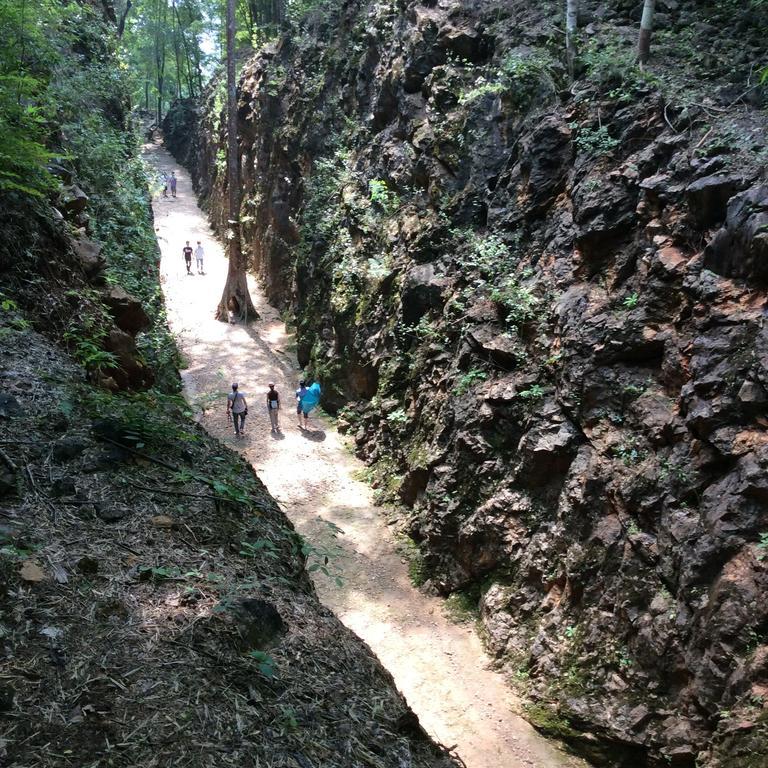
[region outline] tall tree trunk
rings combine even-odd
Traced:
[[[179,100],[182,95],[181,76],[182,78],[179,40],[179,25],[177,25],[176,10],[175,0],[172,1],[172,32],[175,63],[176,85],[176,96]]]
[[[574,77],[574,69],[576,52],[575,37],[578,21],[578,0],[566,0],[566,59],[568,72],[570,80],[573,81]]]
[[[162,119],[162,115],[164,80],[166,57],[166,45],[165,32],[167,21],[167,4],[162,0],[157,0],[156,9],[154,44],[154,50],[156,70],[157,95],[157,125],[160,126]],[[160,10],[161,4],[164,10],[161,17]]]
[[[252,4],[249,0],[247,3],[246,1],[247,19],[249,37],[249,41],[253,40],[255,29],[255,21],[253,13],[253,8]]]
[[[193,72],[193,65],[186,33],[186,28],[183,26],[180,11],[174,1],[173,7],[175,14],[177,26],[180,32],[180,35],[185,54],[186,72],[185,76],[187,83],[189,97],[195,98],[195,90]]]
[[[126,21],[128,15],[132,7],[132,0],[127,0],[125,7],[120,15],[117,26],[117,35],[118,39],[122,37],[124,33]]]
[[[242,253],[239,216],[240,207],[239,167],[237,128],[237,106],[235,44],[235,0],[227,0],[227,163],[228,207],[229,211],[227,236],[229,265],[226,282],[216,313],[216,318],[223,321],[236,320],[246,322],[258,319],[258,315],[254,307],[248,290],[246,272],[246,259]]]
[[[645,64],[649,59],[655,4],[655,0],[644,0],[640,29],[638,44],[638,59],[641,65]]]

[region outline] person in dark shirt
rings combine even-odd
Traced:
[[[271,431],[275,433],[280,431],[279,422],[280,397],[274,383],[270,383],[268,392],[266,393],[267,404],[271,425]]]
[[[188,240],[186,244],[183,250],[184,257],[186,265],[187,273],[188,275],[192,275],[191,266],[193,250]]]

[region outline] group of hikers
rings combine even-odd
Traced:
[[[183,254],[185,261],[187,275],[192,275],[191,267],[193,251],[196,262],[197,274],[204,275],[204,250],[202,246],[201,241],[197,241],[196,247],[194,251],[190,244],[190,241],[187,241],[183,249]]]
[[[169,174],[164,174],[162,178],[163,182],[163,197],[167,198],[170,190],[171,197],[175,198],[177,191],[177,178],[174,170]]]
[[[306,430],[309,426],[309,414],[319,403],[321,392],[320,384],[316,382],[308,386],[306,380],[301,380],[295,392],[297,418],[299,429]],[[235,436],[240,437],[244,435],[246,417],[248,413],[248,407],[246,397],[239,389],[238,383],[232,383],[232,392],[227,395],[227,419],[233,424]],[[269,414],[272,434],[281,432],[279,415],[281,408],[281,398],[273,383],[269,383],[266,395],[266,407]],[[201,241],[198,240],[194,249],[187,240],[182,251],[185,262],[187,275],[192,275],[192,257],[195,256],[197,273],[204,276],[204,251]],[[177,194],[177,178],[174,171],[162,175],[163,197],[168,197],[169,192],[174,199]]]
[[[318,405],[321,394],[321,389],[319,383],[315,382],[308,386],[305,380],[301,380],[295,392],[297,418],[299,429],[306,430],[309,426],[309,414]],[[232,383],[232,392],[227,395],[227,419],[233,423],[235,436],[240,437],[244,435],[245,421],[248,411],[246,396],[240,391],[238,383]],[[272,434],[281,433],[279,418],[281,407],[280,393],[276,390],[274,383],[269,383],[266,395],[266,406],[270,419]]]

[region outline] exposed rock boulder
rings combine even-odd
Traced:
[[[442,304],[442,294],[445,284],[444,280],[436,276],[434,264],[424,264],[412,267],[406,276],[401,298],[403,317],[404,322],[408,325],[414,325],[431,309],[439,308]]]
[[[686,187],[686,194],[691,213],[697,224],[704,227],[712,225],[725,219],[727,203],[743,184],[743,180],[739,177],[725,174],[719,174],[698,179]]]
[[[118,328],[127,333],[134,335],[150,326],[150,320],[141,302],[132,296],[119,286],[113,286],[105,294],[103,299],[110,311]]]
[[[87,206],[89,199],[83,190],[75,184],[73,184],[62,189],[59,201],[59,208],[64,213],[65,217],[71,220],[84,212]]]
[[[112,328],[104,342],[105,351],[112,353],[116,359],[116,368],[110,369],[108,374],[114,381],[119,389],[143,389],[152,385],[153,375],[151,370],[142,359],[133,337],[129,334],[117,328]]]
[[[72,247],[76,258],[87,278],[94,284],[102,284],[104,279],[103,276],[103,271],[106,265],[106,260],[102,254],[102,249],[99,244],[83,236],[72,241]]]
[[[764,285],[768,284],[768,185],[755,185],[744,192],[733,197],[728,204],[725,227],[718,231],[713,240],[704,250],[704,266],[718,274],[728,277],[754,280]]]

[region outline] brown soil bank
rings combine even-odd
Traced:
[[[242,71],[240,106],[245,236],[270,299],[297,316],[299,361],[323,382],[328,409],[338,409],[360,452],[371,464],[383,495],[400,502],[405,529],[418,544],[427,585],[442,593],[459,592],[480,611],[490,648],[530,699],[529,716],[540,728],[570,739],[610,765],[763,766],[768,753],[768,556],[768,329],[764,323],[768,287],[765,93],[753,74],[764,62],[766,6],[660,0],[649,68],[634,66],[639,2],[585,3],[575,83],[565,75],[561,2],[491,2],[319,3],[303,25],[250,61]],[[222,180],[217,176],[218,117],[203,110],[192,143],[180,110],[167,123],[170,146],[188,161],[216,224],[222,221]]]
[[[231,766],[288,768],[369,766],[443,768],[456,764],[430,743],[388,674],[364,644],[319,603],[306,573],[303,542],[248,466],[186,417],[182,400],[166,393],[120,399],[83,383],[84,371],[50,342],[31,330],[0,322],[3,344],[0,354],[0,598],[2,641],[0,664],[0,762],[9,768]]]

